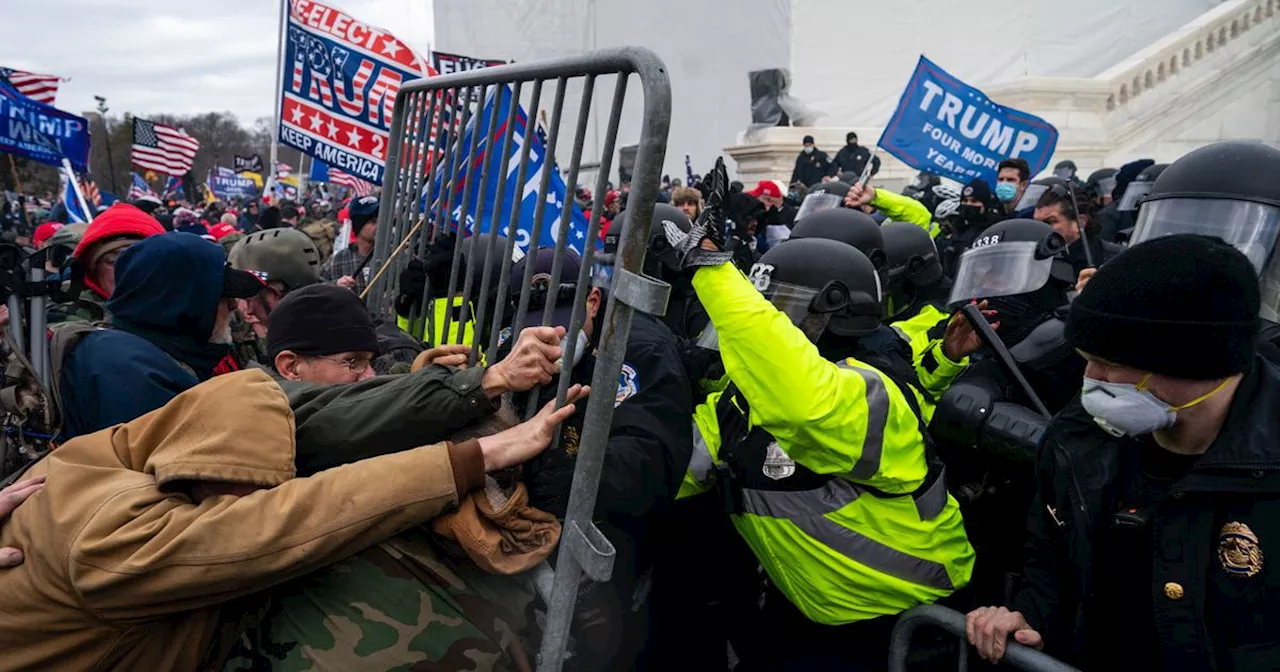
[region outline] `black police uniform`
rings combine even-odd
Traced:
[[[597,586],[579,611],[609,613],[602,631],[579,633],[579,652],[584,658],[605,664],[601,669],[628,669],[644,645],[647,611],[632,609],[638,578],[650,569],[656,523],[672,504],[692,455],[692,391],[673,334],[660,320],[638,311],[634,316],[617,390],[594,390],[595,395],[616,395],[613,419],[602,470],[596,506],[597,524],[618,550],[612,579],[604,590]],[[585,402],[561,428],[560,442],[524,464],[524,482],[529,490],[531,505],[562,518],[566,511],[586,408]],[[588,351],[571,372],[572,383],[590,384],[596,360]],[[541,404],[554,398],[555,382],[541,389]],[[522,408],[523,399],[516,397],[517,408]]]
[[[1030,512],[1027,569],[1013,605],[1044,638],[1047,652],[1088,669],[1243,670],[1276,669],[1280,656],[1280,572],[1266,551],[1280,538],[1280,459],[1273,450],[1280,431],[1280,416],[1257,409],[1275,409],[1280,402],[1280,369],[1258,356],[1239,386],[1220,435],[1203,456],[1181,460],[1141,439],[1117,439],[1100,430],[1077,400],[1055,418],[1047,430],[1037,465],[1038,492]]]

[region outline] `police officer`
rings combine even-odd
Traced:
[[[1085,188],[1098,208],[1102,209],[1109,205],[1112,201],[1113,192],[1116,186],[1116,175],[1119,171],[1114,168],[1102,168],[1091,173],[1086,181]]]
[[[1004,208],[992,192],[989,184],[983,178],[975,178],[964,187],[960,194],[959,202],[954,215],[941,219],[941,230],[936,240],[946,278],[954,279],[957,272],[960,258],[963,253],[978,236],[990,226],[1005,219]]]
[[[1260,276],[1262,325],[1259,338],[1270,345],[1264,351],[1270,356],[1278,353],[1270,348],[1280,345],[1280,257],[1275,254],[1277,240],[1280,236],[1280,187],[1272,178],[1280,169],[1280,150],[1255,142],[1234,141],[1213,144],[1191,152],[1170,165],[1155,181],[1142,206],[1130,242],[1134,245],[1163,236],[1180,233],[1197,233],[1218,237],[1237,248],[1249,258]]]
[[[665,233],[665,227],[669,224],[687,233],[691,226],[690,218],[680,209],[668,204],[656,203],[653,209],[648,250],[645,256],[643,271],[646,276],[669,283],[671,289],[666,312],[661,319],[678,339],[696,338],[709,322],[705,311],[701,306],[687,276],[680,272],[678,258],[668,242]],[[604,238],[604,254],[615,255],[629,218],[629,210],[620,214]]]
[[[1274,446],[1280,399],[1280,369],[1254,353],[1259,305],[1258,279],[1248,258],[1219,239],[1178,234],[1137,244],[1101,268],[1072,306],[1067,334],[1088,360],[1080,398],[1055,418],[1044,435],[1037,466],[1037,493],[1029,521],[1031,533],[1023,581],[1008,607],[985,607],[969,614],[967,634],[984,658],[999,659],[1008,639],[1039,648],[1084,670],[1236,671],[1274,669],[1280,652],[1273,625],[1280,616],[1280,575],[1269,552],[1280,532],[1280,467]]]
[[[1103,240],[1115,242],[1127,242],[1135,224],[1139,208],[1143,200],[1151,190],[1156,180],[1168,164],[1156,164],[1149,159],[1126,164],[1116,175],[1116,190],[1113,196],[1113,201],[1101,214]]]
[[[945,491],[940,467],[928,458],[917,388],[910,383],[911,368],[864,348],[859,339],[880,329],[882,312],[878,273],[866,256],[850,245],[826,239],[792,239],[765,254],[748,277],[730,266],[711,217],[700,221],[683,240],[672,240],[695,275],[694,285],[720,335],[720,348],[733,385],[700,405],[695,415],[702,441],[696,444],[685,495],[710,487],[713,473],[738,533],[747,541],[770,579],[760,632],[754,638],[763,667],[777,669],[879,669],[885,664],[887,637],[900,611],[947,597],[968,583],[974,559],[956,503]]]
[[[948,303],[952,309],[975,300],[986,300],[990,309],[996,311],[1001,339],[1020,361],[1020,369],[1036,394],[1052,413],[1061,408],[1077,391],[1076,381],[1084,364],[1063,345],[1061,312],[1069,302],[1068,292],[1075,286],[1075,271],[1062,254],[1066,246],[1063,238],[1048,225],[1034,220],[1010,219],[988,228],[962,257]],[[986,381],[995,396],[1031,407],[1035,406],[994,358],[985,352],[961,379]]]
[[[635,598],[642,577],[650,568],[655,543],[661,540],[660,518],[669,511],[692,453],[690,418],[693,406],[690,386],[673,334],[657,317],[635,312],[615,398],[615,408],[602,471],[596,513],[600,527],[618,550],[611,582],[597,587],[577,611],[585,615],[575,636],[588,669],[628,669],[643,648],[648,611],[644,600]],[[525,466],[524,477],[532,506],[564,518],[585,414],[585,405],[562,426],[560,441]],[[546,304],[553,304],[550,326],[569,327],[581,261],[570,249],[565,251],[556,295],[549,295],[554,257],[553,249],[541,249],[518,262],[511,270],[511,288],[521,288],[527,263],[534,263],[533,284],[526,323],[514,327],[515,336],[524,327],[541,324]],[[577,340],[573,362],[564,362],[573,383],[592,380],[595,362],[594,352],[602,332],[606,289],[594,286],[587,293],[585,319],[580,333],[566,336]],[[539,405],[555,397],[557,383],[555,379],[540,391]],[[528,401],[515,397],[518,410]]]

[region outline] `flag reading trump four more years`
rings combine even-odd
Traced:
[[[1046,167],[1056,147],[1059,132],[1040,117],[996,104],[981,91],[962,82],[922,56],[902,95],[897,108],[878,144],[912,168],[927,171],[966,183],[977,177],[995,183],[999,161],[1010,158],[1021,158],[1027,161],[1034,176]]]
[[[86,171],[90,148],[90,136],[87,120],[27,97],[5,82],[0,81],[0,152],[13,154],[60,168],[65,158],[76,171]]]
[[[382,29],[362,23],[342,11],[310,0],[289,0],[280,88],[279,141],[374,184],[382,184],[395,98],[403,83],[434,74],[426,62],[403,42]]]

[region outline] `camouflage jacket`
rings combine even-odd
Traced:
[[[70,322],[96,322],[109,320],[110,316],[105,305],[106,300],[87,287],[82,290],[77,299],[71,302],[52,304],[47,308],[46,316],[48,325]]]
[[[237,672],[268,670],[364,671],[411,670],[422,672],[500,672],[532,670],[535,653],[526,642],[533,592],[524,578],[487,575],[467,559],[460,549],[451,549],[425,529],[415,528],[332,566],[225,607],[219,635],[206,670]]]

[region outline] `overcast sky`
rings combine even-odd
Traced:
[[[128,112],[142,116],[158,113],[190,114],[212,111],[231,111],[247,126],[259,117],[272,115],[279,4],[273,0],[4,0],[4,37],[0,41],[0,65],[69,78],[61,84],[55,106],[76,113],[95,108],[94,95],[106,96],[112,116]],[[361,21],[387,29],[426,57],[432,34],[431,0],[327,0],[326,4],[340,8]]]

